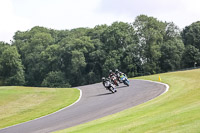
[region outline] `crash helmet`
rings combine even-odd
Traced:
[[[102,77],[102,81],[105,81],[105,77]]]
[[[115,72],[119,72],[119,70],[117,69],[115,69]]]
[[[109,70],[109,73],[112,73],[112,70]]]

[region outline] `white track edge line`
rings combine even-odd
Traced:
[[[130,79],[133,80],[141,80],[155,83],[161,84],[166,86],[166,88],[164,92],[159,95],[160,96],[166,93],[166,91],[167,93],[169,89],[169,85],[168,84],[156,81],[147,80],[141,79]],[[157,97],[158,97],[158,96],[157,95]],[[156,98],[156,97],[155,96],[155,98]],[[153,99],[154,99],[154,98],[153,97]],[[151,100],[152,100],[152,99],[151,98]]]
[[[79,88],[75,88],[78,89],[80,91],[80,95],[77,101],[76,101],[68,106],[57,111],[47,115],[43,116],[40,117],[35,119],[24,122],[14,125],[10,126],[0,129],[0,131],[3,130],[7,129],[8,128],[13,127],[26,123],[40,119],[54,114],[59,112],[70,107],[79,102],[82,96],[82,90]]]
[[[2,130],[12,127],[22,124],[30,122],[36,120],[49,116],[61,111],[68,108],[72,106],[78,102],[79,102],[82,96],[82,90],[78,88],[76,88],[80,91],[80,95],[78,100],[70,105],[57,111],[47,115],[37,118],[36,119],[21,123],[14,125],[4,128],[0,129],[1,130]],[[166,86],[166,88],[164,92],[157,96],[158,97],[166,93],[169,89],[169,85],[161,82],[154,81],[141,79],[129,79],[132,80],[141,80],[145,81],[150,82],[161,84]],[[154,99],[155,98],[153,98],[149,100],[145,102],[145,103]]]

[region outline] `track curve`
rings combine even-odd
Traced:
[[[41,133],[52,132],[58,130],[63,129],[77,125],[109,115],[137,105],[143,103],[152,99],[160,95],[166,91],[166,87],[164,84],[160,84],[153,82],[142,80],[130,80],[130,86],[128,87],[122,84],[117,88],[118,92],[114,94],[111,93],[103,87],[102,83],[100,83],[89,85],[77,87],[82,90],[82,97],[80,101],[72,106],[68,108],[59,111],[50,115],[34,120],[6,128],[0,130],[0,133]]]

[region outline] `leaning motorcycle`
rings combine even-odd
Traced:
[[[111,78],[112,83],[117,86],[119,86],[118,82],[117,77],[113,75]]]
[[[117,81],[118,79],[119,83],[122,83],[122,81],[120,77],[121,74],[119,73],[117,73]]]
[[[122,74],[120,77],[121,81],[126,85],[129,86],[129,81],[126,76]]]
[[[113,93],[117,92],[116,91],[113,84],[108,80],[106,80],[104,84],[105,88],[106,88]]]

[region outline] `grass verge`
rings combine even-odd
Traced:
[[[62,130],[55,133],[68,133],[72,132],[81,133],[133,133],[169,133],[167,132],[174,133],[172,132],[179,133],[200,133],[200,112],[199,114],[200,108],[200,68],[195,70],[183,71],[168,73],[160,74],[161,79],[163,83],[167,83],[170,87],[168,92],[148,102],[126,110],[100,119],[96,120],[74,127]],[[158,81],[159,75],[150,75],[152,76],[147,76],[136,78],[141,79],[149,80]]]
[[[10,86],[8,87],[0,87],[0,129],[9,126],[27,121],[52,113],[73,103],[79,98],[79,94],[80,94],[78,89],[70,88],[44,88],[28,87],[24,87]]]

